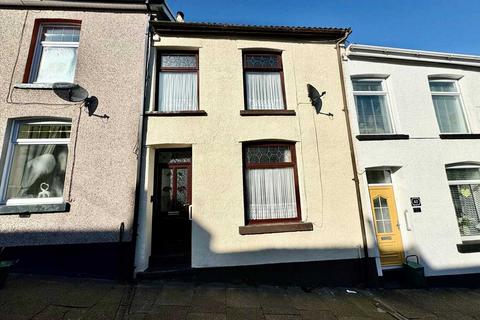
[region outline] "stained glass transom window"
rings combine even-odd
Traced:
[[[245,67],[250,68],[280,68],[280,56],[278,55],[246,55],[245,60]]]
[[[195,55],[161,55],[161,67],[164,68],[184,68],[188,69],[193,68],[197,68],[197,60]]]
[[[290,162],[292,161],[290,147],[288,146],[261,146],[257,147],[247,147],[247,159],[249,163],[275,163]]]

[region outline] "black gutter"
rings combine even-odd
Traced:
[[[205,23],[189,23],[167,22],[153,22],[152,24],[156,32],[164,35],[198,36],[202,35],[213,36],[221,36],[225,37],[238,36],[274,39],[290,39],[320,41],[336,41],[341,38],[346,32],[350,32],[350,29],[327,28],[294,27],[276,26],[235,25],[227,24]]]

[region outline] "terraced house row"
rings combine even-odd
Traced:
[[[6,0],[0,6],[0,132],[1,142],[0,241],[4,257],[20,259],[14,270],[75,275],[137,277],[163,277],[190,274],[318,284],[374,284],[386,274],[403,270],[421,272],[431,281],[475,277],[480,271],[480,57],[353,44],[345,46],[351,29],[265,26],[185,22],[181,11],[175,17],[163,0],[94,1]]]

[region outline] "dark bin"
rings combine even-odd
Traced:
[[[405,281],[407,283],[411,286],[415,288],[421,288],[426,287],[426,281],[424,273],[424,268],[419,262],[418,256],[414,255],[408,255],[405,259],[403,266]],[[409,259],[414,257],[416,261]]]

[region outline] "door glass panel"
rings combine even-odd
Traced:
[[[162,168],[161,173],[161,184],[160,207],[160,211],[164,212],[169,210],[172,208],[173,194],[173,183],[172,178],[173,174],[173,170],[168,168]]]
[[[177,206],[180,207],[184,205],[188,204],[188,169],[186,168],[180,168],[176,170],[177,178],[177,195],[176,193]]]
[[[373,200],[377,230],[378,233],[388,233],[392,232],[392,228],[389,209],[388,206],[387,199],[382,197],[378,197]]]

